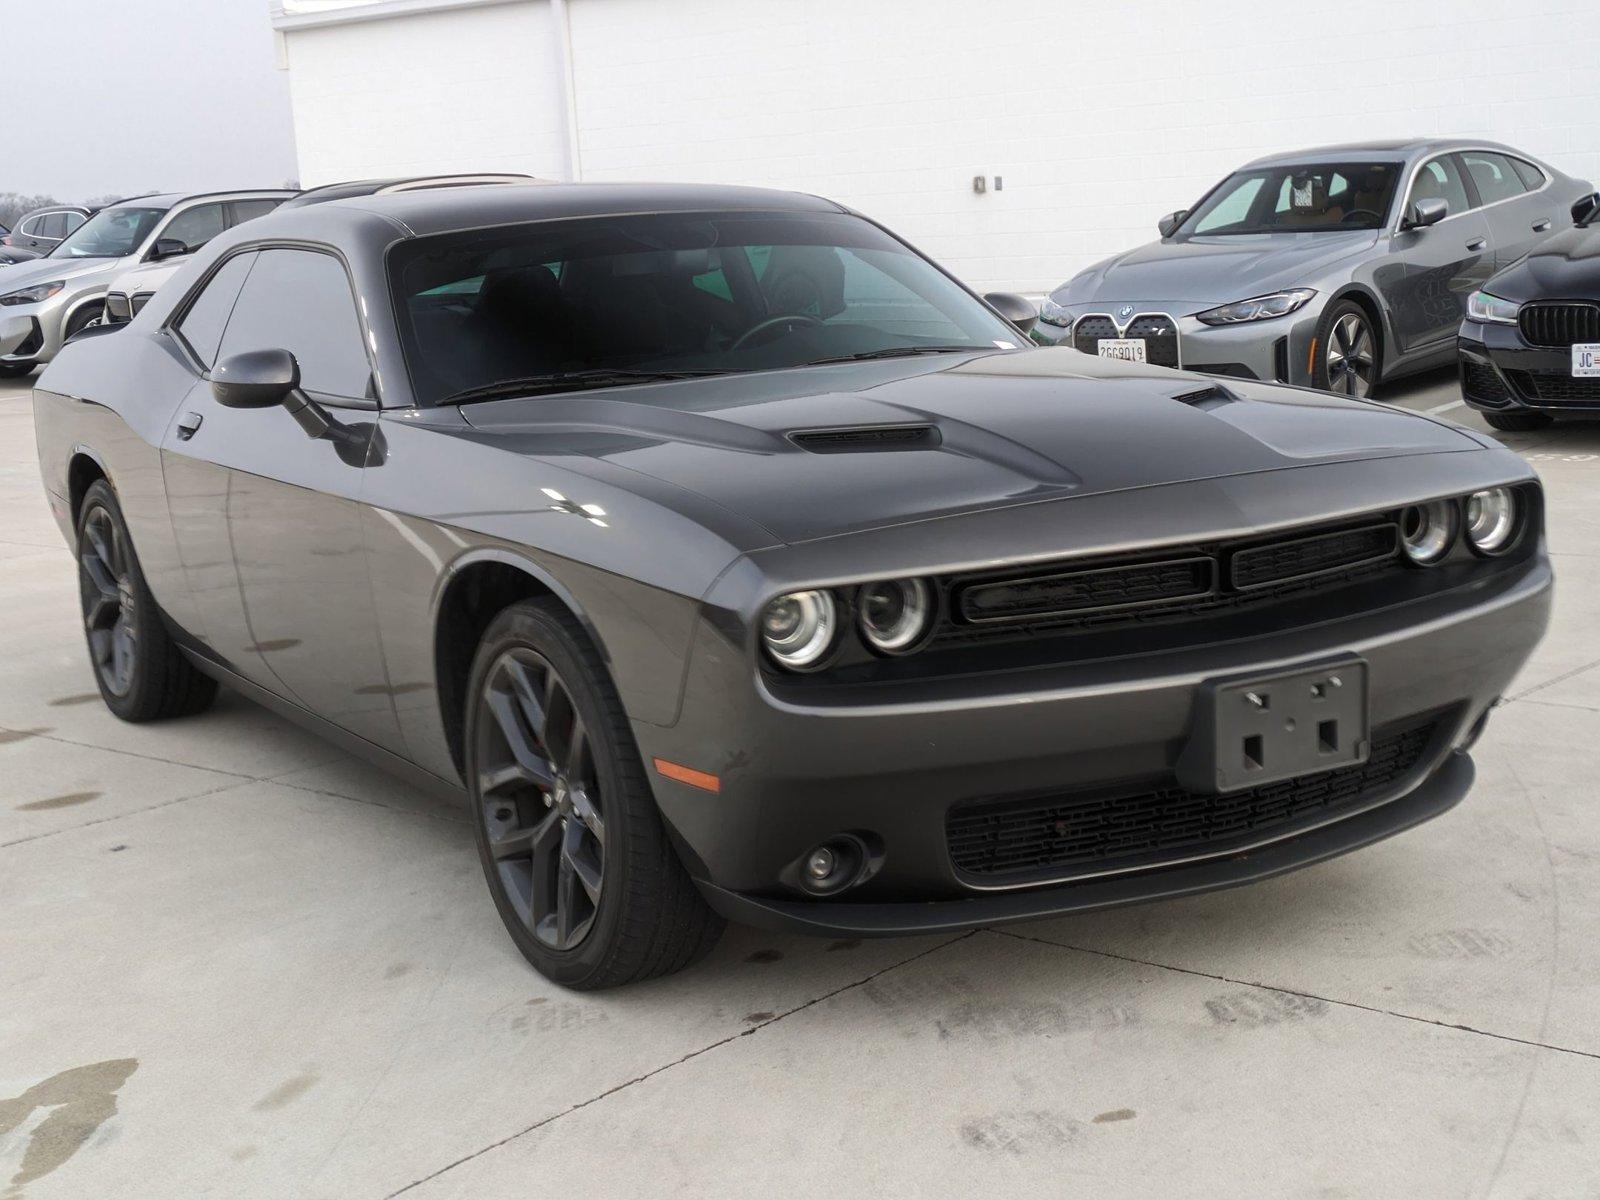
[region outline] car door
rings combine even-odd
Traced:
[[[337,416],[348,434],[339,440],[310,438],[285,410],[224,409],[200,378],[165,440],[169,503],[185,560],[196,559],[214,574],[201,582],[212,586],[225,547],[236,585],[235,600],[212,592],[206,611],[208,641],[246,676],[369,741],[397,750],[402,749],[381,651],[357,501],[365,471],[382,461],[370,443],[378,436],[366,343],[345,265],[332,252],[275,246],[235,257],[249,259],[210,363],[250,350],[286,348],[300,363],[303,390]],[[231,258],[213,278],[208,293],[226,270],[239,271]],[[181,335],[194,314],[191,309],[178,324]]]
[[[1469,182],[1475,191],[1489,225],[1491,238],[1495,246],[1497,270],[1524,256],[1555,226],[1555,213],[1547,192],[1533,193],[1523,176],[1524,170],[1538,171],[1530,164],[1517,165],[1510,156],[1490,151],[1467,150],[1461,152],[1460,157]]]
[[[1390,242],[1390,255],[1405,267],[1389,296],[1391,324],[1401,354],[1409,355],[1452,342],[1465,313],[1467,297],[1495,271],[1495,255],[1487,221],[1472,199],[1454,154],[1441,154],[1422,163],[1415,173]],[[1444,199],[1449,207],[1445,218],[1432,226],[1412,226],[1413,206],[1422,199]]]

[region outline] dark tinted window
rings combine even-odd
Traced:
[[[1514,170],[1529,191],[1537,190],[1543,186],[1546,181],[1546,175],[1536,166],[1523,160],[1512,158],[1510,161]]]
[[[1482,204],[1488,204],[1522,195],[1526,190],[1519,175],[1515,171],[1509,158],[1499,154],[1466,150],[1461,157],[1473,181]]]
[[[69,212],[64,214],[65,223],[64,227],[67,232],[73,231],[83,224],[87,218],[83,214],[76,212]]]
[[[224,207],[221,202],[197,205],[178,213],[160,233],[159,238],[180,241],[191,250],[199,249],[225,228]]]
[[[342,263],[332,255],[310,251],[273,249],[261,251],[237,302],[223,338],[220,357],[253,350],[284,348],[298,360],[304,389],[334,396],[361,398],[369,395],[371,370],[347,274]]]
[[[65,214],[61,213],[51,213],[39,220],[37,232],[39,236],[54,238],[63,238],[68,233]]]
[[[176,326],[184,340],[207,368],[214,364],[223,334],[241,287],[256,256],[247,252],[229,259],[209,281]]]
[[[231,223],[235,225],[272,212],[282,201],[275,198],[261,198],[263,199],[239,200],[231,203],[232,216]]]
[[[1451,157],[1441,157],[1428,161],[1418,173],[1407,201],[1408,208],[1419,200],[1441,198],[1447,202],[1449,217],[1468,211],[1472,206],[1469,201],[1457,167]]]
[[[1185,221],[1179,232],[1212,236],[1285,232],[1323,232],[1380,228],[1386,217],[1398,184],[1399,164],[1393,163],[1298,164],[1237,172],[1211,193]]]

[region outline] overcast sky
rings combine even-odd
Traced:
[[[0,0],[10,34],[0,71],[0,192],[48,193],[68,202],[113,193],[279,186],[296,175],[287,75],[277,69],[266,0]]]

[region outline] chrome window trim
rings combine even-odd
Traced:
[[[1430,163],[1448,156],[1469,153],[1494,154],[1509,158],[1518,158],[1539,170],[1544,179],[1542,186],[1518,195],[1470,208],[1461,213],[1452,213],[1428,228],[1434,228],[1462,216],[1486,211],[1491,208],[1541,194],[1549,189],[1553,182],[1550,171],[1539,163],[1496,147],[1484,145],[1466,145],[1436,152],[1418,162],[1409,175],[1401,204],[1390,232],[1390,236],[1417,231],[1402,228],[1412,191],[1419,173]]]

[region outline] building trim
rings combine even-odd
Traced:
[[[530,0],[376,0],[313,11],[289,11],[285,4],[293,0],[272,0],[270,15],[273,29],[280,32],[369,22],[439,12],[525,3]]]

